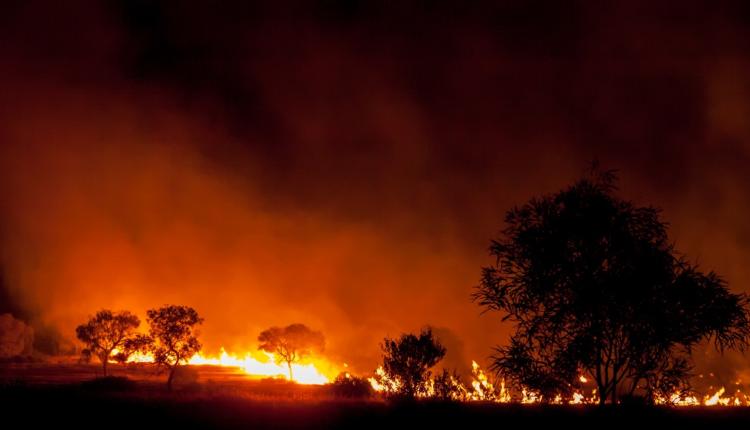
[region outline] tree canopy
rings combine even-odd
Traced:
[[[313,354],[322,352],[325,345],[324,337],[321,332],[312,330],[303,324],[296,323],[285,327],[272,327],[261,332],[258,337],[259,349],[274,354],[276,360],[287,364],[289,375],[289,379],[292,380],[293,376],[292,364]]]
[[[149,336],[151,341],[149,349],[153,356],[155,364],[169,368],[169,374],[166,386],[171,390],[175,371],[178,366],[186,362],[195,354],[201,350],[202,346],[197,337],[196,326],[202,323],[203,319],[198,314],[196,310],[188,306],[169,305],[156,309],[147,310],[147,319],[149,326]]]
[[[640,394],[651,397],[687,386],[690,368],[690,351],[701,341],[712,339],[718,349],[747,347],[750,334],[747,296],[730,292],[725,281],[713,271],[704,272],[677,252],[668,238],[668,224],[660,219],[660,210],[651,206],[641,207],[617,197],[617,177],[613,171],[595,171],[572,185],[556,193],[535,198],[507,212],[501,237],[492,241],[489,250],[496,263],[484,268],[473,298],[486,310],[499,311],[516,327],[508,345],[496,348],[493,369],[516,383],[549,395],[568,392],[576,387],[581,373],[596,381],[601,402],[616,402],[620,394]]]
[[[426,385],[432,375],[430,369],[436,365],[445,355],[447,349],[434,337],[431,328],[425,328],[418,335],[412,334],[404,334],[399,338],[395,339],[385,338],[381,346],[383,354],[383,370],[387,379],[394,383],[386,386],[396,395],[410,399],[420,394],[426,394],[428,386]]]
[[[98,312],[85,323],[76,327],[76,337],[85,344],[84,354],[96,356],[101,362],[104,376],[107,376],[107,365],[115,350],[118,354],[127,355],[133,339],[137,337],[136,331],[140,324],[139,317],[127,311],[117,312],[104,309]]]

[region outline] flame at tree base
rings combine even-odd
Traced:
[[[596,388],[590,389],[590,395],[586,396],[583,389],[573,391],[569,397],[564,397],[559,394],[552,398],[546,398],[538,393],[525,388],[521,390],[514,397],[506,387],[504,378],[493,384],[477,363],[472,361],[472,376],[470,385],[465,385],[451,376],[452,383],[456,388],[451,400],[462,401],[480,401],[502,403],[536,404],[545,403],[556,405],[594,405],[599,403],[599,397]],[[653,402],[658,405],[679,406],[750,406],[750,397],[738,390],[731,396],[725,396],[725,388],[721,387],[711,395],[706,395],[700,398],[696,395],[688,395],[675,393],[668,397],[657,397]],[[374,391],[381,393],[390,393],[397,392],[401,385],[400,381],[389,377],[381,366],[369,380]],[[427,398],[435,395],[434,379],[426,382],[425,389],[417,393],[417,397]],[[590,382],[585,376],[579,376],[579,382],[584,385]]]
[[[522,389],[519,395],[513,396],[506,386],[504,378],[492,383],[476,361],[472,361],[472,376],[470,385],[465,386],[461,381],[451,377],[452,382],[457,388],[453,400],[460,401],[484,401],[500,403],[512,403],[531,404],[546,403],[558,405],[590,405],[600,403],[595,387],[587,397],[581,390],[575,391],[567,399],[560,395],[547,399],[532,390]],[[231,355],[222,348],[219,356],[206,356],[199,353],[188,359],[187,365],[206,365],[235,368],[249,376],[285,379],[289,381],[289,370],[286,364],[279,363],[272,354],[264,352],[247,353],[243,356]],[[694,406],[750,406],[750,396],[743,393],[738,389],[733,395],[725,395],[726,389],[722,386],[712,394],[703,396],[675,393],[667,397],[658,397],[654,400],[655,404],[685,407]],[[318,358],[306,363],[292,363],[292,381],[301,384],[324,385],[332,382],[340,370],[323,359]],[[374,391],[379,393],[396,392],[400,387],[400,381],[388,377],[381,366],[375,371],[375,376],[368,379]],[[127,363],[153,363],[153,357],[147,354],[136,353],[128,358]],[[417,396],[427,398],[435,395],[434,380],[430,380]],[[578,380],[583,384],[590,383],[583,375]],[[113,351],[114,356],[118,351]]]
[[[660,397],[655,400],[657,404],[680,406],[750,406],[750,396],[743,393],[738,389],[733,395],[729,396],[725,395],[726,389],[722,386],[712,395],[705,395],[702,400],[695,395],[682,395],[675,393],[668,398]]]
[[[240,368],[247,375],[267,377],[276,377],[289,379],[289,368],[284,364],[279,364],[274,358],[273,354],[268,353],[264,353],[266,360],[264,361],[260,360],[248,353],[243,357],[239,357],[229,354],[222,348],[221,353],[219,357],[206,357],[198,353],[188,361],[188,365],[211,365]],[[318,369],[314,363],[294,363],[291,365],[292,371],[292,381],[302,384],[318,384],[320,385],[330,383],[331,378],[325,375]]]
[[[207,365],[236,368],[249,376],[277,378],[289,380],[289,368],[285,363],[281,364],[276,360],[272,353],[260,352],[255,355],[248,352],[243,356],[232,355],[226,352],[223,347],[219,356],[206,356],[200,353],[196,354],[188,360],[187,365]],[[292,381],[301,384],[323,385],[331,382],[337,372],[333,365],[319,358],[307,363],[295,363],[291,364],[292,376]],[[137,353],[128,357],[127,363],[153,363],[154,359],[150,354]],[[118,352],[114,351],[114,355]]]

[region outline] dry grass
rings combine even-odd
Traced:
[[[299,385],[276,380],[254,380],[227,369],[206,366],[191,369],[170,393],[164,388],[164,375],[157,375],[150,366],[113,366],[115,377],[108,381],[91,383],[98,369],[92,365],[55,365],[32,363],[0,366],[0,403],[4,420],[19,423],[11,428],[159,428],[177,429],[188,428],[432,428],[514,428],[524,429],[543,428],[655,428],[747,428],[750,423],[750,408],[609,408],[558,406],[532,406],[471,403],[456,404],[429,402],[402,404],[373,400],[345,400],[333,398],[328,387]]]

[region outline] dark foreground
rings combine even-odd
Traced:
[[[113,367],[116,378],[94,379],[96,366],[33,364],[0,365],[0,428],[148,429],[239,428],[300,428],[457,429],[587,429],[627,428],[636,430],[701,428],[724,429],[750,428],[750,407],[662,408],[639,406],[600,408],[593,406],[573,406],[423,402],[407,404],[372,400],[347,400],[334,397],[327,386],[307,386],[273,380],[252,380],[223,368],[199,367],[189,369],[173,392],[167,392],[164,386],[164,376],[152,374],[148,366]]]
[[[4,421],[15,424],[11,428],[40,428],[50,426],[57,428],[89,428],[106,429],[163,428],[168,429],[217,428],[410,428],[418,429],[511,428],[533,429],[538,428],[582,429],[593,428],[656,428],[709,428],[742,429],[750,425],[750,408],[613,408],[601,409],[593,407],[508,405],[471,403],[457,404],[432,403],[398,404],[379,401],[363,401],[259,398],[190,392],[158,393],[136,387],[103,390],[93,386],[77,384],[60,386],[3,386],[0,390],[0,407]]]

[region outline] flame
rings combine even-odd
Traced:
[[[284,365],[278,364],[273,354],[264,352],[260,360],[248,353],[243,357],[228,354],[222,347],[220,357],[208,357],[204,356],[199,353],[193,356],[187,363],[191,365],[210,365],[239,368],[248,375],[271,377],[284,377],[288,379],[288,368]],[[293,380],[298,383],[305,384],[324,384],[329,383],[331,379],[319,371],[313,363],[302,364],[300,363],[293,363],[292,368]]]
[[[145,354],[141,352],[136,352],[131,354],[128,358],[127,362],[130,363],[136,362],[139,363],[153,363],[154,359],[150,354]],[[119,352],[116,348],[112,353],[113,356]]]
[[[569,404],[583,404],[585,399],[584,395],[578,392],[574,392],[573,394],[573,398],[569,401]]]
[[[668,399],[664,398],[656,398],[656,404],[669,404],[677,406],[750,406],[750,396],[747,396],[738,389],[733,396],[725,396],[726,388],[721,387],[711,395],[704,396],[702,401],[693,395],[688,396],[684,396],[678,393],[672,394]]]
[[[725,405],[729,403],[729,399],[720,397],[726,392],[723,386],[715,394],[710,397],[704,400],[704,406],[713,406],[718,404]]]
[[[654,403],[661,404],[668,404],[676,406],[696,406],[701,404],[697,397],[693,396],[684,396],[679,393],[672,393],[668,399],[660,397],[658,396]]]
[[[277,363],[273,354],[259,351],[255,356],[249,352],[242,356],[233,355],[228,353],[222,348],[219,356],[207,356],[197,353],[188,360],[188,365],[207,365],[236,368],[248,375],[263,377],[284,378],[289,379],[287,365]],[[292,364],[293,381],[302,384],[315,384],[320,385],[330,383],[338,372],[333,366],[321,359],[305,363],[296,363]],[[150,354],[134,353],[128,358],[127,363],[150,363],[154,361]],[[113,351],[114,356],[118,351]],[[325,373],[320,369],[326,369]]]
[[[485,401],[494,401],[502,403],[507,403],[512,400],[510,394],[506,389],[505,384],[505,380],[501,378],[500,385],[500,389],[498,392],[494,387],[476,361],[472,360],[472,380],[471,384],[474,391],[470,395],[470,400]]]
[[[459,380],[451,377],[451,382],[455,384],[457,389],[453,400],[470,401],[487,401],[499,403],[509,403],[515,401],[524,404],[533,404],[546,401],[538,392],[524,388],[520,391],[520,398],[514,399],[503,378],[499,379],[499,388],[492,383],[476,361],[472,361],[472,377],[469,389]],[[389,377],[381,366],[376,369],[374,377],[367,378],[375,392],[385,393],[397,391],[400,386],[400,381]],[[573,405],[596,404],[599,400],[596,389],[592,389],[591,396],[587,397],[581,392],[576,390],[569,399],[564,399],[560,393],[549,401],[554,404],[569,404]],[[418,397],[431,397],[434,393],[434,379],[427,382],[426,392],[418,394]],[[582,376],[578,379],[582,382],[589,382],[586,378]]]
[[[521,388],[520,397],[514,398],[506,387],[504,378],[499,380],[499,388],[492,383],[476,361],[472,361],[472,379],[469,388],[456,378],[451,377],[451,381],[458,389],[454,400],[469,401],[488,401],[500,403],[508,403],[516,401],[522,404],[532,404],[546,401],[539,393],[525,388]],[[288,368],[283,364],[278,364],[273,354],[263,352],[247,353],[243,356],[231,355],[222,348],[219,356],[205,356],[199,353],[188,360],[188,365],[208,365],[237,368],[247,375],[288,379]],[[721,387],[711,395],[706,395],[701,400],[698,396],[677,392],[666,397],[661,395],[655,399],[655,404],[681,406],[750,406],[750,397],[738,389],[734,395],[727,396],[725,387]],[[326,384],[331,382],[339,370],[323,359],[317,359],[306,363],[296,363],[292,365],[293,381],[302,384]],[[389,377],[381,365],[368,380],[375,392],[396,392],[400,387],[400,381]],[[553,404],[563,404],[578,405],[595,404],[599,402],[597,390],[593,389],[589,397],[579,390],[574,391],[569,399],[559,394],[547,401]],[[127,363],[152,363],[154,358],[149,354],[134,353],[128,358]],[[418,394],[419,397],[432,397],[435,393],[434,380],[428,380],[424,392]],[[588,383],[588,379],[582,375],[577,379],[582,383]],[[119,352],[114,350],[112,356]],[[349,368],[344,363],[343,368]],[[734,384],[739,385],[740,380]]]
[[[527,391],[524,387],[522,390],[522,394],[521,403],[524,404],[528,404],[537,403],[541,401],[542,400],[541,396],[537,393],[533,391]]]
[[[385,372],[382,366],[379,366],[375,372],[375,376],[368,379],[373,389],[377,392],[396,392],[400,387],[400,381],[390,378]]]

